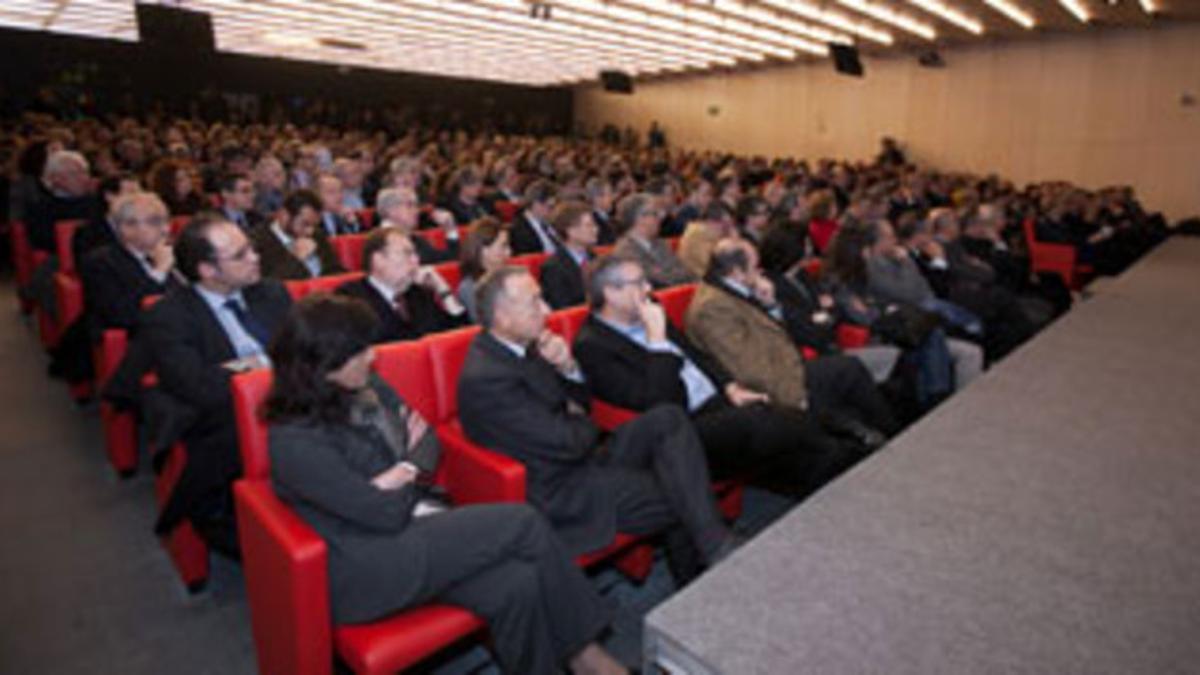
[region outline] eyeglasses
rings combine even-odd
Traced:
[[[253,253],[254,249],[252,245],[247,244],[231,255],[227,256],[216,256],[216,261],[242,261],[248,258]]]
[[[617,280],[610,284],[614,287],[619,288],[632,285],[641,287],[642,286],[648,286],[649,283],[645,276],[639,276],[629,279]]]

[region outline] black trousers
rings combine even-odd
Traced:
[[[505,673],[541,675],[561,672],[566,661],[595,639],[611,620],[611,609],[594,590],[543,517],[526,504],[492,504],[458,508],[439,514],[415,519],[402,536],[425,545],[425,555],[411,558],[425,560],[422,594],[405,605],[409,607],[433,601],[464,607],[485,619],[493,638],[493,650]]]
[[[664,533],[668,563],[678,585],[682,585],[698,574],[702,563],[708,563],[730,535],[717,508],[703,446],[686,413],[679,406],[661,405],[650,409],[630,422],[618,428],[607,444],[608,451],[602,468],[609,476],[617,510],[616,523],[618,531],[638,535]]]
[[[827,434],[813,417],[799,410],[762,404],[735,407],[719,396],[714,396],[692,418],[715,474],[722,477],[748,476],[753,479],[764,478],[769,486],[799,497],[808,496],[863,457],[854,448]]]
[[[859,360],[846,355],[830,355],[805,362],[805,372],[811,412],[818,416],[828,413],[850,415],[888,436],[898,431],[898,424],[886,400],[876,387],[869,373]]]

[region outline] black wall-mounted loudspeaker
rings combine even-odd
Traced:
[[[918,62],[920,66],[931,68],[944,68],[946,63],[941,55],[937,50],[932,49],[923,52],[918,55]]]
[[[205,12],[190,10],[169,6],[139,3],[136,6],[136,17],[140,43],[151,52],[183,56],[199,57],[211,54],[215,49],[215,42],[211,15]]]
[[[612,70],[600,71],[600,76],[604,90],[610,92],[628,94],[632,94],[634,90],[633,80],[628,74],[622,71]]]
[[[857,47],[849,45],[829,43],[829,47],[835,69],[839,73],[851,76],[859,77],[863,77],[864,71],[859,55]]]

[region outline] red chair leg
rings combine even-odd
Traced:
[[[654,548],[646,543],[631,548],[617,557],[614,564],[624,575],[639,582],[644,581],[652,568]]]
[[[105,449],[111,464],[121,477],[125,478],[131,476],[136,472],[138,460],[138,445],[135,417],[130,413],[118,411],[111,403],[102,402],[100,406],[102,426],[105,440]]]
[[[198,593],[204,589],[209,575],[209,559],[207,545],[187,520],[178,525],[166,536],[162,538],[162,543],[179,575],[190,593]],[[155,489],[158,506],[162,508],[182,474],[187,458],[186,451],[182,444],[177,444],[168,451],[170,453],[161,472],[156,479]]]

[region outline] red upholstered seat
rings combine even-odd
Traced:
[[[331,293],[344,283],[356,280],[363,276],[363,272],[354,271],[344,273],[297,280],[290,280],[285,282],[285,286],[294,300],[298,300],[308,295],[319,292]]]
[[[72,220],[62,220],[55,223],[55,247],[58,260],[58,271],[73,274],[77,271],[77,261],[75,261],[72,243],[75,234],[80,227],[84,225],[84,221],[79,219]]]
[[[802,264],[802,269],[809,278],[815,280],[819,278],[822,270],[823,264],[821,258],[811,258],[806,260]]]
[[[263,369],[237,375],[230,381],[245,475],[235,486],[240,540],[260,672],[287,674],[329,674],[334,651],[357,673],[391,673],[405,669],[446,646],[475,632],[483,625],[479,619],[461,608],[437,605],[412,609],[369,624],[333,627],[329,609],[326,547],[320,537],[275,496],[269,484],[268,430],[258,412],[271,387],[271,371]],[[492,496],[514,495],[523,500],[524,472],[514,461],[456,446],[452,439],[443,438],[445,449],[440,477],[457,504],[496,500]],[[425,344],[414,342],[380,346],[376,361],[380,375],[394,384],[415,409],[424,412],[435,403]]]
[[[439,425],[449,423],[457,418],[457,382],[471,342],[481,329],[477,325],[427,336],[432,373],[438,400],[436,423]]]
[[[520,265],[526,267],[535,279],[540,279],[540,270],[542,265],[550,256],[545,253],[531,253],[512,257],[508,263],[512,265]]]
[[[133,413],[119,410],[111,402],[102,399],[100,403],[100,411],[105,447],[110,463],[120,476],[132,475],[136,470],[138,462],[138,447],[136,423]],[[94,367],[96,379],[96,389],[101,392],[124,357],[127,347],[127,333],[123,330],[110,329],[103,332],[100,344],[94,353]]]
[[[191,221],[193,217],[188,215],[183,215],[172,217],[169,222],[169,230],[172,237],[177,236]]]
[[[1039,242],[1036,237],[1036,223],[1033,217],[1023,220],[1023,230],[1033,272],[1052,272],[1058,274],[1069,288],[1079,290],[1090,280],[1094,272],[1091,266],[1077,264],[1077,253],[1075,247],[1067,244]]]
[[[373,208],[368,207],[357,210],[356,214],[360,228],[360,229],[365,230],[373,228],[375,225],[375,209]]]
[[[181,522],[166,535],[161,538],[161,542],[168,554],[173,565],[189,592],[194,593],[201,591],[207,583],[209,572],[209,561],[207,545],[192,526],[191,522],[185,519]],[[155,493],[156,501],[160,509],[165,504],[178,482],[187,463],[187,452],[183,443],[177,443],[166,451],[167,456],[160,472],[155,478]]]
[[[548,320],[548,327],[563,336],[568,344],[573,343],[575,338],[588,316],[590,309],[587,305],[581,305],[560,310],[551,314]]]
[[[15,281],[18,288],[26,286],[30,281],[34,271],[40,262],[35,259],[35,251],[28,240],[28,229],[23,221],[14,221],[9,224],[10,247]],[[23,313],[28,313],[32,308],[30,303],[18,294],[19,307]],[[45,260],[44,252],[40,259]]]
[[[508,201],[499,201],[494,203],[494,207],[497,213],[503,222],[508,223],[513,221],[519,209],[519,204]]]
[[[437,249],[445,249],[447,245],[447,238],[445,230],[439,227],[417,230],[413,235],[422,237]]]
[[[853,324],[843,323],[837,326],[836,331],[838,345],[843,349],[851,349],[865,346],[869,343],[870,337],[870,332],[869,328]]]
[[[679,331],[684,329],[684,316],[697,288],[697,284],[686,284],[667,288],[657,291],[654,294],[662,305],[667,316]]]
[[[462,277],[460,267],[460,263],[456,261],[450,261],[434,266],[435,271],[442,277],[453,290],[457,292]]]
[[[362,252],[367,234],[357,233],[359,234],[347,234],[330,237],[329,241],[343,267],[347,270],[363,270]]]

